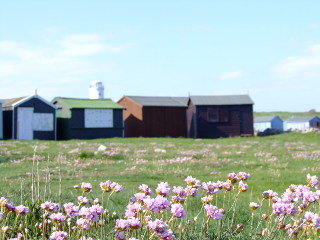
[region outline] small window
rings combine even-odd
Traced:
[[[213,122],[217,122],[219,121],[219,117],[218,110],[217,108],[211,108],[209,107],[207,111],[207,120]]]
[[[229,120],[228,110],[224,109],[222,110],[220,110],[219,113],[219,121],[222,122],[228,122]]]

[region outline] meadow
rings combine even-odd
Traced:
[[[31,213],[45,211],[38,207],[46,201],[58,203],[62,208],[63,204],[71,202],[82,206],[76,198],[81,195],[89,198],[92,205],[95,198],[99,198],[102,206],[106,205],[103,220],[113,226],[94,232],[92,224],[90,235],[95,239],[171,239],[170,234],[162,236],[151,227],[137,227],[130,230],[114,227],[121,218],[124,222],[127,203],[137,192],[143,192],[140,185],[147,184],[154,194],[165,198],[174,193],[161,193],[160,189],[173,190],[175,186],[198,188],[200,197],[209,197],[214,195],[208,204],[214,203],[221,210],[219,214],[209,217],[203,200],[192,198],[189,191],[188,205],[181,202],[187,211],[185,218],[179,217],[174,221],[167,214],[167,209],[159,210],[159,214],[146,207],[144,215],[150,210],[154,217],[161,213],[160,221],[172,228],[177,239],[259,239],[262,235],[267,239],[294,239],[294,235],[277,232],[271,217],[265,224],[260,223],[261,217],[254,215],[248,204],[253,202],[262,205],[262,193],[270,189],[281,195],[291,185],[307,185],[307,175],[318,176],[320,172],[320,133],[289,133],[264,137],[241,137],[214,139],[154,138],[120,138],[89,140],[55,141],[0,141],[0,169],[1,181],[0,196],[17,205],[28,206]],[[25,217],[19,226],[17,221],[10,231],[3,228],[11,220],[2,207],[2,239],[9,239],[15,237],[22,223],[26,224],[28,218],[31,223],[27,232],[32,232],[31,225],[38,225],[36,217]],[[209,185],[221,181],[232,181],[232,173],[236,174],[238,178],[231,191],[222,192],[222,187],[215,192],[205,191],[203,184]],[[40,232],[25,234],[19,239],[49,239],[49,233],[43,235],[43,224]],[[109,181],[121,185],[121,191],[102,189],[101,184]],[[304,228],[304,235],[295,235],[303,239],[317,239],[319,230],[310,232]],[[75,233],[68,232],[70,239],[86,239],[83,228]],[[239,173],[247,173],[251,176],[245,182],[245,191],[241,190]],[[188,182],[188,178],[200,181],[197,187]],[[263,215],[270,205],[270,197],[269,204],[265,205],[265,209],[259,208],[259,214]],[[319,214],[319,207],[309,207]],[[65,229],[56,226],[49,231]],[[217,220],[214,224],[212,220],[209,226],[209,219]],[[89,184],[89,190],[85,188],[85,184]],[[160,232],[168,233],[166,228]],[[50,239],[65,239],[56,237]],[[143,217],[139,215],[141,222]]]

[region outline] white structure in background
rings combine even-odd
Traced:
[[[100,81],[91,81],[91,83],[89,89],[89,98],[92,99],[104,99],[104,87],[102,82]]]

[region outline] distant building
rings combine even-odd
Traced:
[[[23,97],[8,99],[4,100],[3,109],[3,118],[4,132],[3,134],[5,139],[9,139],[30,140],[34,139],[47,140],[56,140],[56,115],[55,117],[56,108],[54,105],[36,94],[28,97]]]
[[[186,97],[166,97],[144,96],[124,96],[117,102],[125,108],[124,112],[125,132],[125,137],[187,137],[186,117],[186,113],[188,98]]]
[[[188,137],[197,138],[211,138],[235,136],[246,136],[253,135],[253,102],[248,95],[228,95],[226,96],[190,96],[188,104],[187,117],[187,125]]]
[[[124,107],[114,102],[110,99],[89,99],[67,98],[57,97],[51,101],[57,108],[58,138],[59,139],[89,139],[115,137],[123,137],[124,126],[123,125],[123,111]]]
[[[254,118],[254,129],[257,131],[262,132],[267,129],[272,129],[280,131],[283,131],[283,120],[278,116],[257,116],[255,117]]]
[[[92,99],[104,99],[104,87],[102,82],[100,81],[92,81],[89,88],[89,98]]]
[[[285,130],[302,130],[314,127],[319,128],[320,126],[320,118],[317,116],[311,117],[299,116],[293,116],[285,121],[284,123],[285,127]]]

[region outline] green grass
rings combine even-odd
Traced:
[[[120,138],[89,140],[51,141],[0,141],[0,171],[1,179],[0,197],[5,197],[18,204],[30,202],[32,197],[31,186],[32,172],[36,176],[34,189],[39,192],[41,201],[50,200],[62,203],[74,201],[81,191],[77,192],[73,186],[82,182],[92,182],[94,197],[101,197],[99,183],[108,180],[120,183],[126,190],[112,197],[113,209],[122,217],[129,198],[138,192],[138,186],[144,183],[150,186],[154,191],[159,182],[168,182],[171,187],[180,185],[185,187],[184,179],[190,175],[202,181],[226,181],[227,173],[244,171],[252,175],[247,182],[249,186],[249,191],[241,193],[236,216],[226,214],[224,224],[230,224],[234,227],[236,223],[247,224],[250,219],[249,203],[261,201],[261,192],[272,189],[281,195],[290,184],[306,184],[306,174],[319,175],[320,169],[320,146],[318,133],[291,133],[264,137],[240,137],[213,139],[155,138]],[[199,202],[191,200],[188,215],[192,219],[199,211]],[[234,239],[251,239],[248,235],[248,228],[241,234]],[[186,239],[197,239],[201,234],[197,231],[194,236],[190,233]],[[223,199],[221,195],[214,202],[221,207]],[[107,150],[103,152],[97,152],[100,145],[104,145]],[[224,239],[229,239],[231,235],[226,235]],[[212,235],[208,239],[217,237]],[[61,188],[61,200],[59,194]],[[194,226],[199,229],[202,227]]]
[[[3,181],[1,190],[2,195],[11,191],[18,192],[21,180],[26,184],[31,180],[32,165],[37,163],[41,182],[45,183],[46,169],[50,167],[51,181],[51,187],[57,187],[59,178],[58,161],[60,157],[62,182],[63,186],[68,187],[83,181],[92,182],[97,184],[108,179],[119,182],[127,189],[136,189],[140,184],[147,183],[154,188],[160,181],[166,181],[171,185],[182,185],[185,177],[191,175],[203,181],[224,181],[229,172],[245,171],[251,173],[250,186],[250,201],[259,198],[262,191],[269,189],[281,192],[291,184],[300,184],[305,183],[306,173],[315,174],[319,173],[320,149],[318,141],[320,134],[313,133],[307,134],[291,133],[280,135],[260,138],[256,137],[239,138],[203,139],[199,140],[178,138],[132,138],[124,139],[120,138],[91,140],[53,141],[0,141],[0,171]],[[100,145],[104,145],[108,148],[106,153],[95,153]],[[33,154],[36,146],[37,161],[33,163]],[[70,153],[75,149],[79,148],[78,152]]]

